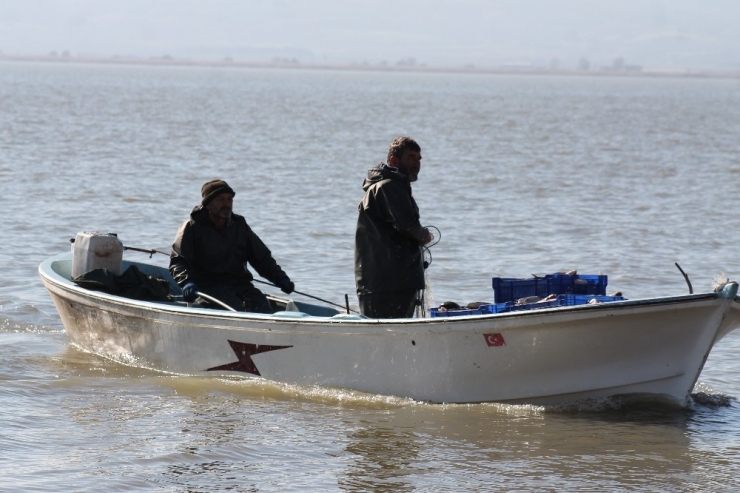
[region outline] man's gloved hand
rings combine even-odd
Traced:
[[[280,278],[277,283],[277,286],[286,294],[291,294],[294,290],[295,284],[286,276]]]
[[[198,295],[199,288],[197,286],[194,282],[188,282],[182,287],[183,298],[186,302],[190,303],[194,302]]]

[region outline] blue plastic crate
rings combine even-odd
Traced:
[[[491,279],[494,292],[494,300],[496,304],[500,303],[513,302],[521,298],[532,296],[537,296],[544,299],[548,294],[548,280],[545,278],[519,279],[513,278],[501,278],[495,277]]]
[[[430,308],[430,315],[432,318],[465,316],[476,315],[482,315],[521,311],[526,311],[556,307],[565,305],[566,301],[564,298],[558,297],[558,299],[546,302],[541,302],[518,305],[510,302],[489,304],[483,305],[476,309],[440,310],[437,308]]]
[[[488,304],[482,305],[475,309],[440,310],[437,308],[430,308],[430,314],[431,318],[454,317],[491,314],[522,311],[527,311],[564,306],[574,306],[587,304],[594,299],[603,303],[626,300],[626,298],[619,296],[568,294],[561,294],[555,300],[544,302],[531,303],[518,305],[512,302]]]
[[[458,316],[477,315],[481,314],[479,310],[468,309],[450,310],[441,310],[437,308],[430,308],[430,318],[453,317]]]
[[[579,275],[557,274],[546,275],[548,296],[550,294],[562,295],[567,294],[594,295],[605,295],[608,278],[606,275]]]
[[[500,303],[496,304],[487,304],[481,305],[476,309],[439,310],[438,308],[430,308],[430,314],[431,318],[446,317],[467,316],[472,315],[483,315],[507,312],[512,304],[509,303]]]
[[[518,299],[533,296],[544,298],[551,294],[559,295],[564,294],[605,295],[608,279],[607,275],[584,275],[550,274],[540,278],[525,279],[492,277],[492,285],[494,292],[494,302],[499,303],[514,302]]]
[[[520,305],[515,304],[511,304],[509,311],[518,311],[533,310],[549,308],[563,306],[564,302],[559,297],[556,299],[551,301],[522,304]]]
[[[559,295],[558,298],[563,306],[573,306],[587,304],[592,300],[595,299],[600,302],[605,303],[607,302],[622,301],[626,299],[621,296],[589,295],[567,294],[563,295]]]
[[[510,311],[513,304],[508,302],[506,303],[499,303],[482,305],[478,308],[479,314],[489,314],[502,313]]]

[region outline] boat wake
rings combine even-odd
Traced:
[[[691,394],[691,401],[687,408],[679,407],[673,402],[655,395],[638,394],[632,395],[623,395],[592,399],[588,399],[569,404],[545,406],[544,411],[548,413],[576,414],[581,413],[596,413],[607,414],[616,413],[621,415],[626,413],[649,414],[653,413],[666,414],[682,414],[696,410],[694,406],[698,405],[713,409],[731,406],[736,399],[730,396],[709,392],[699,392]]]
[[[708,385],[702,382],[697,382],[691,394],[691,405],[696,406],[696,405],[714,409],[725,407],[731,407],[737,399],[735,397],[720,393],[716,391]]]
[[[704,392],[700,392],[696,393],[692,393],[691,396],[693,403],[714,409],[724,407],[731,407],[737,399],[733,397],[721,394],[708,394]]]

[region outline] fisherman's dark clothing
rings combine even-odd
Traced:
[[[392,318],[409,317],[413,314],[418,290],[424,289],[424,274],[422,248],[429,232],[421,226],[418,207],[412,195],[411,185],[407,176],[396,168],[381,163],[368,171],[368,175],[363,184],[364,196],[358,208],[359,212],[355,241],[355,277],[361,313],[374,318]],[[396,303],[388,303],[389,299],[397,299]]]
[[[224,302],[236,310],[269,313],[273,311],[271,306],[264,294],[252,285],[253,276],[246,266],[248,262],[259,275],[276,284],[288,277],[273,258],[269,249],[251,229],[243,216],[232,213],[231,217],[223,228],[217,229],[209,216],[208,210],[197,205],[190,214],[190,219],[182,223],[176,235],[172,248],[169,271],[181,288],[189,282],[196,283],[200,291]],[[203,298],[198,298],[197,304],[208,304]]]
[[[363,295],[358,295],[360,310],[361,314],[365,315],[372,318],[412,318],[417,304],[419,291],[415,289],[410,290],[402,290],[381,292]]]

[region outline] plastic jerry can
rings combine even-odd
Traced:
[[[76,235],[75,241],[72,245],[73,258],[71,275],[73,279],[85,273],[98,268],[103,268],[117,275],[121,275],[122,267],[123,245],[115,234],[109,233],[87,232],[81,232]]]

